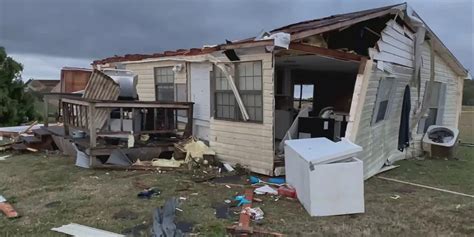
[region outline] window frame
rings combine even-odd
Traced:
[[[388,119],[390,115],[392,104],[394,91],[395,91],[396,78],[394,77],[382,77],[379,82],[376,95],[373,112],[372,115],[371,125],[374,126],[382,123]],[[387,106],[386,104],[384,115],[382,119],[378,120],[380,111],[381,104],[386,101],[387,101]],[[386,92],[386,97],[382,98],[382,97],[381,93],[385,91],[382,90],[388,90],[388,92]],[[390,81],[388,85],[383,83],[387,83],[385,82]]]
[[[442,125],[443,119],[444,109],[446,101],[445,95],[447,90],[447,84],[442,82],[437,81],[433,81],[432,88],[433,89],[431,96],[431,100],[432,100],[434,93],[437,93],[437,100],[435,104],[431,104],[434,101],[426,101],[425,97],[426,95],[426,89],[428,86],[429,81],[425,81],[425,92],[423,96],[423,103],[429,103],[426,114],[428,115],[422,118],[418,123],[417,134],[421,134],[425,133],[428,127],[426,127],[426,123],[428,120],[430,111],[433,109],[436,109],[435,118],[434,124],[430,125]]]
[[[175,74],[173,70],[173,66],[165,66],[161,67],[155,67],[153,68],[155,88],[154,87],[155,93],[155,99],[156,101],[165,102],[175,102],[176,98],[176,93],[175,78]],[[173,95],[171,100],[159,100],[159,88],[160,86],[164,86],[171,87],[169,86],[173,87],[171,88]],[[159,82],[158,80],[158,76],[163,76],[162,74],[158,75],[157,72],[159,70],[164,70],[162,69],[167,69],[171,70],[172,74],[172,82]],[[171,76],[171,74],[166,74],[166,76]]]
[[[233,92],[227,83],[228,90],[222,90],[217,88],[217,70],[221,70],[213,64],[212,81],[213,97],[213,115],[214,119],[219,120],[232,121],[237,122],[241,122],[258,123],[263,124],[264,117],[263,116],[264,112],[263,95],[263,64],[262,60],[253,60],[249,61],[235,62],[233,63],[234,73],[233,72],[234,79],[234,83],[237,89],[248,112],[249,108],[261,108],[261,115],[260,113],[261,120],[252,120],[250,119],[246,121],[242,120],[242,115],[236,99]],[[239,88],[240,77],[239,70],[239,65],[246,63],[252,63],[252,66],[255,67],[255,63],[260,63],[260,75],[253,74],[252,77],[259,77],[260,83],[260,90],[243,90]],[[233,118],[223,117],[218,116],[218,101],[217,103],[219,93],[222,94],[228,94],[234,102],[233,106],[234,108],[233,110],[234,114]],[[258,102],[260,106],[256,105],[255,99],[253,106],[245,105],[244,97],[248,95],[260,95],[260,101]],[[218,77],[222,78],[227,81],[227,77],[223,76]],[[254,84],[255,86],[255,81],[252,81]]]

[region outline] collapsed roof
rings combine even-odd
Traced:
[[[459,76],[468,76],[468,72],[457,59],[426,24],[406,3],[399,4],[350,13],[340,14],[322,18],[299,22],[274,29],[268,32],[272,34],[281,32],[290,34],[292,42],[298,42],[308,37],[346,28],[356,24],[374,19],[393,15],[405,24],[409,28],[417,24],[423,24],[426,29],[426,38],[431,39],[435,50],[453,69]],[[152,58],[159,58],[177,56],[192,56],[210,53],[228,48],[228,46],[236,47],[236,45],[241,45],[238,47],[251,47],[268,45],[268,40],[256,40],[256,36],[248,39],[239,40],[209,47],[185,49],[179,49],[175,51],[166,51],[162,53],[146,54],[129,54],[122,56],[115,56],[93,61],[92,65],[96,65],[103,64],[120,62],[139,61]]]

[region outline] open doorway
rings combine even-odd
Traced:
[[[334,141],[338,141],[345,135],[353,94],[360,61],[341,60],[323,56],[292,51],[288,50],[276,56],[275,118],[275,136],[276,148],[287,135],[292,139],[296,139],[316,137],[325,137]]]

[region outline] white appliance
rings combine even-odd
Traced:
[[[453,127],[441,126],[436,125],[432,125],[428,127],[428,128],[422,140],[422,146],[423,150],[427,152],[429,157],[448,158],[454,158],[455,154],[456,145],[458,141],[459,131],[457,128]]]
[[[334,142],[326,138],[310,138],[306,139],[289,140],[285,142],[285,160],[286,182],[295,188],[299,200],[311,216],[326,216],[359,213],[364,213],[364,190],[363,167],[362,161],[356,158],[356,154],[362,151],[361,147],[351,142],[344,138],[338,142]]]

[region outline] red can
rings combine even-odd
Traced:
[[[278,193],[281,197],[282,196],[293,198],[296,198],[297,196],[296,190],[292,187],[288,186],[282,186],[278,188]]]

